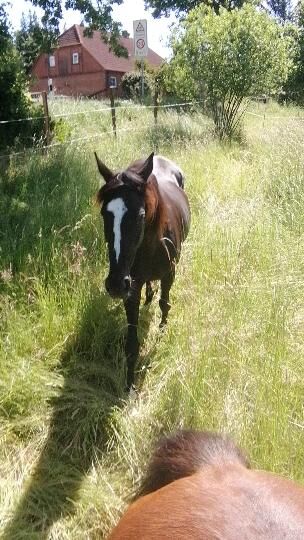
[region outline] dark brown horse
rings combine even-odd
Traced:
[[[109,540],[163,540],[167,539],[202,540],[304,540],[304,487],[290,480],[268,472],[256,470],[250,470],[248,461],[239,448],[228,438],[210,432],[181,431],[177,435],[163,440],[154,453],[136,501],[132,503],[110,536]]]
[[[95,154],[99,170],[105,181],[105,185],[98,191],[98,200],[101,205],[105,237],[108,248],[110,267],[105,286],[111,297],[123,298],[128,324],[128,331],[126,344],[127,368],[127,386],[130,387],[134,381],[134,369],[139,350],[137,331],[139,308],[142,287],[146,282],[146,302],[152,301],[153,292],[150,281],[161,280],[161,293],[159,303],[162,313],[161,326],[166,323],[170,307],[169,292],[175,277],[175,266],[179,259],[182,243],[188,232],[190,221],[190,211],[187,197],[183,190],[183,173],[172,161],[152,153],[147,160],[137,160],[123,171],[113,172],[106,167]]]

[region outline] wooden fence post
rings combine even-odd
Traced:
[[[116,115],[114,97],[113,88],[110,88],[110,96],[111,108],[112,124],[113,130],[115,137],[117,137],[116,128]]]
[[[49,145],[51,141],[50,124],[49,112],[48,108],[47,93],[48,92],[44,91],[42,93],[43,104],[45,120],[44,126],[45,130],[45,133],[46,145]]]
[[[157,125],[158,115],[158,101],[159,93],[158,89],[156,89],[154,95],[154,106],[153,110],[154,116],[154,122],[155,126]]]

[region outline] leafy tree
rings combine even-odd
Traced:
[[[145,4],[153,10],[153,17],[158,18],[162,16],[168,16],[172,12],[178,17],[183,17],[193,9],[202,4],[204,4],[212,8],[216,14],[219,14],[220,8],[223,7],[230,11],[236,8],[240,8],[246,0],[147,0]]]
[[[290,26],[285,30],[292,33],[298,45],[295,60],[295,69],[290,74],[283,88],[285,97],[288,100],[293,101],[298,104],[304,106],[304,0],[301,0],[296,7],[294,14],[294,21],[296,26]]]
[[[49,32],[41,26],[35,12],[34,14],[30,11],[27,16],[23,12],[21,20],[21,26],[15,35],[15,45],[21,56],[24,69],[27,74],[28,74],[34,61],[38,56],[40,52],[49,52],[55,44],[56,38],[53,32]]]
[[[209,104],[219,137],[232,136],[239,124],[246,102],[246,97],[263,92],[272,92],[278,90],[286,79],[291,68],[294,51],[294,41],[288,36],[284,37],[282,27],[265,12],[260,12],[250,5],[245,5],[242,9],[233,11],[221,10],[218,17],[211,8],[201,5],[190,13],[173,35],[172,43],[174,55],[170,65],[170,75],[169,82],[172,88],[182,96],[188,98],[195,98],[207,95]]]
[[[33,110],[31,103],[26,94],[26,83],[20,57],[14,46],[9,30],[5,8],[5,3],[0,4],[0,120],[16,120],[28,116],[37,115],[41,115],[41,109]],[[25,144],[32,142],[32,138],[40,135],[42,127],[41,120],[34,122],[12,122],[5,124],[0,124],[0,148],[5,148],[13,144],[17,138]]]

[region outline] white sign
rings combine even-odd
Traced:
[[[147,28],[147,19],[137,20],[133,21],[134,41],[134,54],[136,58],[142,58],[148,56]]]

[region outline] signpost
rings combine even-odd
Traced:
[[[148,54],[147,28],[147,19],[142,19],[133,21],[134,46],[134,55],[136,59],[141,59],[141,88],[142,100],[144,97],[144,59]]]

